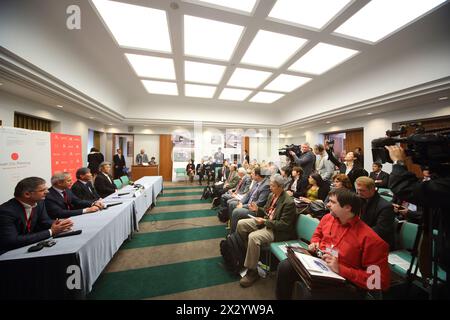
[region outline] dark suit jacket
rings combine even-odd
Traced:
[[[58,191],[51,187],[45,199],[45,203],[47,210],[49,216],[54,219],[59,218],[67,218],[72,216],[81,215],[84,208],[90,207],[93,201],[82,200],[77,197],[73,193],[69,188],[65,190],[67,194],[68,202],[71,205],[72,209],[68,210],[64,201],[64,199]]]
[[[96,177],[94,183],[95,188],[100,196],[100,197],[105,198],[109,195],[113,193],[114,193],[117,188],[115,184],[113,182],[112,183],[113,179],[110,175],[111,183],[108,179],[103,173],[99,173]]]
[[[353,168],[351,169],[347,175],[350,181],[351,181],[352,187],[354,190],[354,183],[357,178],[361,176],[367,176],[369,175],[367,171],[364,168],[360,167],[360,166],[359,162],[354,162]],[[331,151],[332,150],[326,150],[327,153],[329,157],[328,159],[339,168],[340,173],[341,173],[345,174],[347,169],[346,164],[338,160]]]
[[[72,191],[79,199],[94,202],[100,198],[94,187],[90,181],[85,184],[78,180],[72,185],[71,189]]]
[[[49,217],[47,213],[44,201],[39,201],[31,220],[31,230],[29,233],[26,227],[26,222],[23,208],[19,201],[14,198],[0,205],[0,255],[6,251],[29,245],[46,239],[50,237],[50,233],[48,230],[50,229],[53,222]]]
[[[114,170],[114,174],[115,178],[120,178],[124,173],[123,174],[123,169],[126,165],[125,158],[123,154],[119,157],[118,153],[117,155],[116,153],[113,158]]]
[[[301,196],[304,196],[306,191],[306,188],[308,184],[307,180],[301,179],[299,179],[297,183],[296,190],[293,194],[293,197],[297,198]],[[291,188],[295,180],[293,178],[289,184],[288,189],[285,191],[292,191]]]
[[[275,212],[273,220],[269,220],[265,221],[265,226],[269,229],[273,230],[274,234],[275,242],[296,239],[295,222],[297,217],[295,204],[292,197],[290,197],[284,190],[277,202]],[[271,204],[273,198],[273,194],[271,193],[268,198],[266,204],[264,208],[258,207],[257,217],[258,216],[268,219],[266,211]]]
[[[199,176],[203,176],[205,173],[205,164],[198,163],[200,164],[197,164],[196,168],[196,172]]]
[[[92,174],[97,174],[99,171],[99,165],[104,161],[104,157],[102,153],[98,152],[93,152],[88,154],[88,159],[87,157],[88,163],[88,167],[91,171]]]
[[[395,247],[395,230],[394,221],[395,215],[392,204],[384,199],[376,192],[372,198],[368,200],[367,204],[363,208],[361,216],[361,220],[365,222],[369,226],[387,243],[388,243],[392,251]]]
[[[371,172],[369,176],[371,178],[374,180],[382,180],[382,182],[380,183],[375,183],[376,186],[382,188],[388,188],[389,182],[389,174],[383,171],[380,171],[380,172],[377,179],[377,175],[375,172]]]

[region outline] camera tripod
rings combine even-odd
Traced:
[[[447,284],[447,279],[443,279],[439,278],[438,271],[443,258],[438,255],[444,253],[444,234],[442,210],[438,208],[423,207],[423,213],[422,220],[418,227],[411,255],[411,260],[410,265],[407,271],[407,282],[406,293],[409,294],[411,289],[412,284],[416,277],[419,266],[422,273],[422,280],[425,288],[431,287],[428,291],[428,298],[431,300],[438,298],[439,283]],[[438,225],[437,232],[433,229],[435,223]],[[417,258],[417,263],[414,262]]]

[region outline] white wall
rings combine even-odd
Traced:
[[[0,4],[0,33],[1,45],[10,51],[50,74],[105,105],[112,110],[123,113],[127,98],[120,94],[121,90],[105,73],[97,72],[97,66],[87,54],[87,50],[83,50],[76,46],[77,38],[81,32],[89,32],[87,26],[78,31],[68,30],[65,23],[66,16],[66,7],[63,2],[16,1],[2,0]],[[40,6],[53,5],[53,9],[58,11],[56,26],[51,24],[56,22],[48,18],[47,11]],[[89,11],[83,10],[81,14],[83,24],[83,14]],[[97,44],[90,43],[91,48]],[[88,5],[87,1],[84,5]]]
[[[306,130],[298,130],[292,133],[294,135],[305,134],[306,140],[312,144],[323,143],[323,137],[322,133],[349,129],[363,127],[364,133],[364,168],[370,172],[372,161],[371,144],[371,140],[385,136],[385,131],[392,129],[392,124],[397,122],[420,119],[437,117],[450,115],[450,103],[441,103],[439,104],[431,105],[408,109],[400,111],[384,113],[350,120],[333,123],[332,125],[326,125],[309,128]],[[391,165],[387,164],[382,166],[384,171],[391,172]]]
[[[153,156],[156,158],[156,161],[159,165],[159,160],[160,140],[159,135],[153,135],[135,134],[134,137],[134,151],[135,155],[140,152],[141,149],[144,149],[146,154],[148,155],[149,159]]]
[[[54,107],[50,107],[21,97],[16,96],[0,90],[0,117],[3,121],[3,125],[6,126],[14,127],[14,112],[17,112],[45,119],[52,121],[52,132],[56,132],[73,135],[79,135],[82,139],[82,156],[84,165],[87,165],[87,156],[88,134],[89,128],[99,131],[103,131],[103,127],[100,124],[88,119],[82,118]]]

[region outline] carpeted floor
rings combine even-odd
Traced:
[[[218,221],[215,211],[210,210],[211,203],[200,199],[203,187],[194,185],[165,183],[164,192],[158,199],[156,206],[143,217],[139,225],[139,232],[135,234],[131,240],[125,242],[105,269],[89,295],[88,299],[221,299],[225,300],[260,299],[274,299],[275,276],[271,274],[265,279],[261,279],[251,287],[245,289],[239,286],[239,277],[232,275],[225,270],[219,248],[219,244],[226,234],[225,225]]]

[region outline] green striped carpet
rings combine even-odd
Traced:
[[[200,199],[204,186],[172,186],[164,188],[164,194],[159,196],[155,207],[146,213],[139,224],[139,232],[135,233],[132,239],[125,242],[96,282],[88,298],[93,300],[102,299],[273,299],[274,278],[257,282],[252,288],[244,289],[239,286],[239,277],[230,274],[224,269],[219,244],[226,234],[225,224],[219,222],[215,211],[210,209],[212,203]]]

